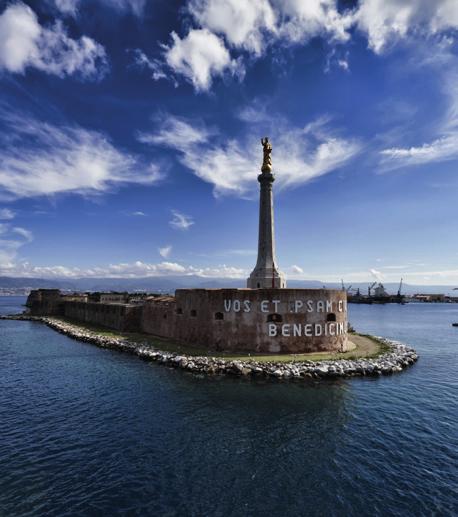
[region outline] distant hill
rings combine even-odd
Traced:
[[[241,288],[246,286],[244,279],[205,278],[197,276],[172,276],[137,278],[91,278],[63,279],[50,279],[11,277],[2,276],[0,280],[0,289],[22,289],[55,288],[64,290],[87,291],[123,291],[172,292],[177,288]],[[404,284],[402,290],[403,294],[426,293],[424,294],[441,293],[456,295],[456,287],[442,285],[430,286]],[[291,288],[319,288],[324,287],[341,289],[340,283],[324,282],[313,280],[289,280],[287,286]],[[362,294],[366,294],[368,286],[373,282],[352,283],[352,289],[360,289]],[[397,293],[399,283],[385,283],[385,289],[392,294]]]

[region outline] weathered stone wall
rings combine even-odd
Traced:
[[[85,302],[77,302],[69,301],[64,303],[64,316],[69,318],[110,328],[122,331],[130,331],[134,332],[139,331],[142,311],[142,305],[108,304]]]
[[[62,315],[63,313],[62,295],[58,289],[40,289],[36,290],[32,290],[27,299],[26,305],[28,308],[31,315]]]
[[[166,297],[160,297],[147,300],[143,307],[141,322],[141,331],[145,333],[152,334],[158,336],[174,338],[175,332],[177,315],[176,310],[176,302],[174,297],[168,296]]]
[[[164,296],[146,299],[145,304],[122,304],[87,302],[68,299],[54,291],[35,292],[29,296],[28,305],[34,315],[63,315],[69,318],[122,331],[142,332],[172,339],[179,342],[211,350],[269,353],[297,353],[323,351],[345,351],[347,347],[347,307],[346,292],[338,290],[312,289],[183,289],[176,291],[176,297]]]
[[[347,311],[346,292],[338,290],[309,289],[185,289],[176,291],[175,303],[159,303],[155,300],[148,301],[143,309],[142,324],[143,331],[160,336],[172,338],[180,342],[215,350],[273,353],[294,353],[324,351],[345,351],[347,347]]]

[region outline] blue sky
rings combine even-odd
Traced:
[[[258,188],[257,180],[262,158],[261,137],[269,135],[273,150],[277,254],[280,266],[289,278],[352,282],[374,280],[432,284],[458,284],[457,198],[458,192],[458,3],[454,0],[366,0],[356,1],[310,0],[51,0],[21,2],[0,0],[0,275],[42,277],[196,275],[245,278],[255,265],[257,240]]]

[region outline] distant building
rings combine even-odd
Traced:
[[[433,303],[431,302],[439,303],[448,301],[450,299],[444,294],[416,294],[411,298],[415,301],[420,302],[426,302]]]
[[[104,303],[125,303],[128,301],[129,295],[127,292],[117,293],[119,292],[95,292],[89,294],[88,297],[89,301],[93,302]]]

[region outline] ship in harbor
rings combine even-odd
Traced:
[[[403,279],[401,279],[397,293],[393,295],[388,293],[381,282],[375,282],[369,286],[367,294],[363,294],[359,288],[354,291],[351,290],[351,286],[347,290],[347,297],[348,303],[371,304],[378,304],[395,303],[402,304],[406,303],[406,297],[402,293],[402,287]]]

